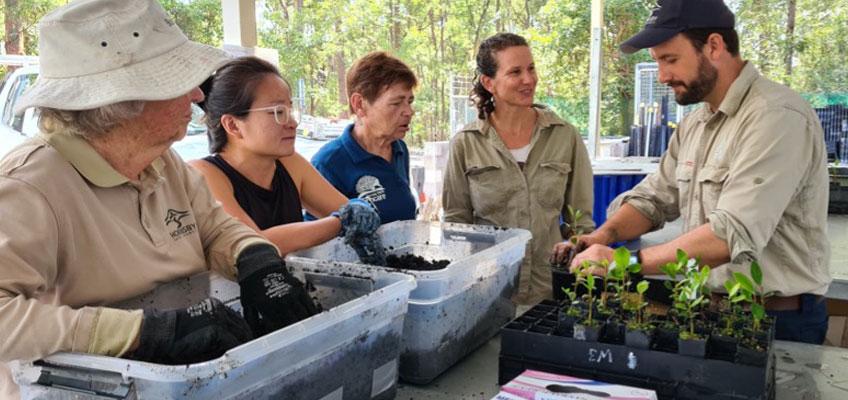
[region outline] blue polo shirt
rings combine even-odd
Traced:
[[[352,135],[353,124],[346,127],[342,135],[322,147],[313,157],[311,162],[315,167],[336,189],[349,198],[362,198],[370,200],[377,208],[383,224],[399,220],[415,220],[415,201],[409,185],[409,154],[406,144],[401,140],[397,140],[392,143],[393,156],[391,164],[379,156],[367,152],[358,144]],[[307,214],[307,219],[312,220],[313,216]]]

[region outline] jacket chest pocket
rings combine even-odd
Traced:
[[[714,210],[717,204],[725,183],[729,175],[729,170],[728,166],[717,166],[705,165],[699,170],[697,178],[698,188],[699,193],[695,193],[701,203],[705,214]]]
[[[474,213],[484,218],[489,219],[497,215],[503,214],[507,208],[513,195],[517,190],[517,186],[520,182],[511,182],[505,170],[501,166],[495,165],[474,165],[469,167],[466,173],[471,201]]]
[[[689,198],[692,187],[693,167],[682,164],[678,164],[675,171],[675,175],[678,191],[678,196],[679,208],[681,211],[681,215],[686,216],[689,210]]]
[[[561,162],[545,162],[540,165],[533,180],[530,184],[536,189],[537,199],[538,203],[542,206],[550,209],[561,210],[564,204],[566,188],[568,184],[568,179],[571,168],[570,164]]]

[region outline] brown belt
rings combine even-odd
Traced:
[[[800,310],[802,305],[801,302],[801,295],[795,295],[791,296],[781,297],[776,296],[770,297],[765,300],[765,308],[769,311],[793,311]],[[817,302],[820,302],[824,300],[824,296],[818,295],[817,298]],[[724,295],[714,296],[715,297],[724,298]]]

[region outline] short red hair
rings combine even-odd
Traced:
[[[372,103],[388,88],[398,83],[404,84],[411,89],[417,87],[418,81],[411,69],[403,62],[384,51],[376,51],[368,54],[356,61],[346,75],[346,87],[348,98],[354,93],[358,93]],[[350,110],[354,111],[351,103]]]

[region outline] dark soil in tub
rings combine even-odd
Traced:
[[[405,254],[403,255],[388,255],[386,258],[388,268],[422,271],[440,270],[446,268],[450,262],[450,260],[437,260],[429,261],[420,256],[409,254]]]

